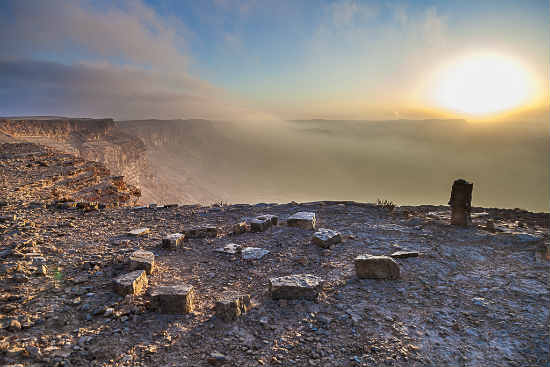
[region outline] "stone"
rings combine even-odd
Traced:
[[[245,222],[240,222],[233,225],[232,232],[233,235],[239,235],[245,233],[249,230],[249,225]]]
[[[363,255],[360,255],[355,258],[355,267],[356,273],[359,278],[386,279],[397,279],[400,275],[400,269],[398,263],[390,257],[386,256],[375,256],[367,254]]]
[[[14,215],[6,215],[0,216],[0,223],[4,223],[10,221],[14,221],[18,218],[17,217],[14,213]]]
[[[260,259],[269,253],[271,252],[265,249],[252,247],[246,247],[241,250],[241,252],[242,258],[246,260],[256,259]]]
[[[231,243],[226,245],[222,248],[218,248],[214,251],[230,254],[236,254],[241,252],[241,246],[237,244],[233,243]]]
[[[226,322],[234,321],[249,310],[251,309],[250,295],[230,294],[226,294],[220,299],[216,301],[215,308],[215,312],[217,316],[221,319]]]
[[[320,291],[322,283],[322,279],[316,276],[309,274],[299,274],[295,275],[292,275],[269,279],[269,288],[271,295],[274,300],[283,299],[297,299],[316,300]]]
[[[188,229],[184,230],[185,237],[188,238],[203,238],[208,237],[212,238],[217,237],[218,233],[218,228],[214,226],[207,225],[205,226],[194,226]]]
[[[314,234],[312,238],[312,243],[322,248],[329,248],[334,245],[342,241],[341,234],[338,232],[330,229],[320,228]]]
[[[213,366],[221,366],[229,362],[229,358],[226,356],[218,352],[212,352],[207,359],[208,364],[209,364]]]
[[[413,251],[399,251],[392,253],[390,256],[393,258],[404,258],[417,257],[419,256],[419,252]]]
[[[180,233],[173,233],[175,234],[170,234],[166,236],[162,239],[162,247],[167,248],[177,248],[181,246],[185,238],[185,235]]]
[[[274,215],[269,214],[265,214],[254,218],[250,221],[251,232],[262,232],[268,229],[273,225],[277,225],[278,221],[278,217]]]
[[[128,235],[131,236],[142,236],[147,234],[150,233],[150,229],[145,227],[144,228],[140,228],[134,229],[128,232]]]
[[[124,274],[114,279],[113,283],[114,291],[118,294],[122,296],[131,295],[138,295],[144,292],[148,285],[148,281],[145,270],[137,270],[126,274]]]
[[[514,235],[514,239],[519,242],[526,243],[541,241],[544,238],[527,233],[515,233]]]
[[[473,184],[462,179],[458,179],[453,182],[450,200],[448,204],[451,206],[451,224],[459,226],[469,226],[471,223],[471,205]]]
[[[183,314],[192,312],[194,308],[194,298],[195,294],[193,286],[185,284],[178,285],[157,287],[152,290],[151,294],[153,306],[162,313],[169,314]]]
[[[315,213],[311,212],[298,212],[291,216],[287,220],[287,225],[289,226],[312,230],[315,229],[316,223],[316,217]]]
[[[138,250],[131,254],[130,259],[130,270],[145,270],[148,275],[154,271],[155,267],[155,256],[152,252],[143,250]]]
[[[496,231],[496,229],[494,221],[490,219],[489,218],[486,222],[485,229],[490,232],[495,233]]]
[[[12,319],[9,321],[8,328],[8,329],[13,331],[18,330],[19,330],[22,328],[20,322],[16,319]]]

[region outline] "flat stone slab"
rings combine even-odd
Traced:
[[[162,313],[169,314],[183,314],[192,312],[194,308],[194,302],[195,292],[193,286],[186,284],[181,284],[179,285],[155,287],[151,292],[152,302],[155,308]]]
[[[274,215],[269,214],[265,214],[254,218],[249,221],[252,233],[253,232],[262,232],[268,229],[273,225],[277,225],[278,221],[278,217]]]
[[[148,285],[148,281],[145,270],[137,270],[135,271],[121,275],[113,280],[113,285],[114,291],[118,294],[122,296],[131,295],[136,295],[140,294],[144,292]]]
[[[390,256],[393,258],[404,258],[417,257],[419,256],[419,252],[413,251],[399,251],[392,253]]]
[[[357,256],[354,261],[356,273],[359,278],[384,279],[398,279],[400,275],[400,269],[398,263],[390,257],[386,256],[375,256],[367,254]]]
[[[314,234],[312,238],[312,243],[322,248],[329,248],[334,245],[341,242],[342,240],[341,234],[338,232],[330,229],[320,228]]]
[[[241,250],[241,252],[242,258],[246,260],[259,259],[260,259],[271,252],[270,251],[265,249],[252,247],[246,247]]]
[[[155,256],[153,252],[142,250],[137,250],[131,254],[130,259],[130,270],[145,270],[148,275],[154,271],[155,267]]]
[[[269,288],[272,298],[276,300],[279,299],[300,299],[313,300],[317,299],[322,283],[322,279],[316,276],[309,274],[298,274],[275,278],[269,278]]]
[[[234,243],[230,243],[221,248],[218,248],[214,251],[228,254],[235,254],[240,253],[242,249],[241,245],[239,245]]]
[[[204,238],[208,237],[213,238],[217,236],[218,234],[218,228],[215,226],[205,225],[207,226],[194,226],[188,229],[184,230],[185,237],[188,238]]]
[[[226,322],[234,321],[249,310],[251,309],[251,303],[249,295],[237,294],[226,294],[216,301],[215,306],[215,312],[217,316],[221,319]]]
[[[146,234],[150,233],[150,229],[145,227],[144,228],[140,228],[134,229],[128,232],[128,235],[131,236],[142,236]]]
[[[311,212],[299,212],[294,214],[287,219],[287,226],[297,227],[310,230],[315,229],[316,223],[316,217],[315,213]]]
[[[166,236],[162,239],[162,244],[161,242],[162,247],[167,248],[176,248],[181,247],[183,242],[185,238],[185,235],[180,233],[173,233],[175,234],[170,234]]]

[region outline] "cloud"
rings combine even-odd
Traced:
[[[54,0],[46,2],[21,0],[14,3],[0,19],[4,33],[0,40],[0,47],[9,58],[0,56],[0,77],[4,85],[1,92],[0,111],[4,114],[45,114],[89,116],[108,116],[125,119],[150,117],[163,118],[197,117],[215,119],[245,119],[249,116],[261,115],[221,89],[188,74],[186,70],[190,58],[184,51],[185,39],[174,30],[185,27],[172,27],[174,20],[163,18],[139,1],[127,1],[118,7],[111,5],[105,10],[96,9],[92,3],[84,0],[77,1]]]
[[[251,109],[212,85],[184,74],[166,73],[131,67],[118,67],[107,64],[99,65],[86,64],[66,65],[53,62],[22,60],[0,61],[0,79],[5,83],[0,93],[0,111],[10,111],[4,114],[41,114],[102,117],[106,116],[121,119],[162,118],[170,119],[181,118],[205,118],[223,120],[237,119],[268,118],[257,111]]]

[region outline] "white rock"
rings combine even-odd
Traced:
[[[290,226],[299,227],[305,229],[315,229],[316,221],[316,217],[315,213],[311,212],[298,212],[291,216],[287,220],[287,225]]]
[[[246,247],[242,249],[242,258],[245,259],[260,259],[264,256],[270,252],[270,251],[260,248],[250,247]]]
[[[329,248],[333,245],[342,241],[341,234],[338,232],[330,229],[320,228],[315,233],[312,238],[312,243],[317,245],[322,248]]]
[[[226,245],[222,248],[218,248],[214,251],[230,254],[235,254],[241,252],[241,246],[237,244],[233,243],[231,243]]]
[[[140,228],[134,229],[128,232],[128,235],[133,236],[141,236],[149,233],[150,231],[150,229],[146,227],[142,228]]]

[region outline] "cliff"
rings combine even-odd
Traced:
[[[46,145],[65,153],[72,154],[85,160],[103,163],[113,175],[124,176],[126,182],[138,187],[143,186],[143,181],[155,179],[145,154],[146,148],[142,140],[135,136],[130,135],[121,131],[112,119],[83,119],[61,118],[5,118],[0,120],[0,136],[3,142],[29,142]],[[149,202],[150,198],[144,198]]]
[[[78,205],[83,208],[103,206],[108,207],[133,204],[140,198],[140,189],[126,183],[122,176],[113,176],[108,168],[101,163],[87,160],[33,143],[7,143],[0,145],[0,195],[3,205],[27,204],[32,203],[37,205],[48,204],[60,205],[64,207],[74,207]]]

